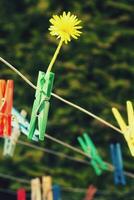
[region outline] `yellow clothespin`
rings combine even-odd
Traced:
[[[41,188],[40,179],[38,178],[34,178],[36,179],[32,179],[31,182],[31,200],[41,200]]]
[[[52,178],[49,176],[43,176],[42,179],[42,188],[43,192],[42,196],[42,200],[53,200],[52,184]]]
[[[112,108],[112,113],[113,111],[114,116],[116,119],[123,134],[126,140],[130,151],[132,156],[134,156],[134,112],[132,104],[130,101],[127,101],[127,108],[128,122],[128,126],[125,122],[119,112],[116,108]]]

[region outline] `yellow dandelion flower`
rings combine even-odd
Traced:
[[[71,41],[71,37],[75,39],[78,39],[79,35],[80,37],[81,31],[78,30],[82,28],[82,26],[79,26],[79,25],[81,21],[77,19],[78,18],[74,15],[71,15],[71,14],[69,11],[66,15],[66,12],[63,12],[63,15],[58,16],[56,15],[52,15],[54,16],[50,19],[50,23],[52,24],[49,29],[51,35],[56,36],[61,39],[61,40],[67,44],[67,43]]]

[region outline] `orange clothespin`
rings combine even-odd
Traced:
[[[132,101],[127,101],[127,109],[128,121],[127,125],[125,122],[118,110],[119,109],[113,108],[112,107],[112,111],[117,122],[118,123],[121,130],[124,136],[125,140],[126,140],[130,151],[132,156],[134,156],[134,111],[133,106],[131,102]]]
[[[31,182],[31,200],[41,200],[41,188],[40,179],[38,178],[34,178],[36,179],[32,179]]]
[[[97,191],[96,187],[95,187],[92,185],[90,185],[87,191],[86,196],[84,200],[93,200],[94,198],[94,196]]]
[[[42,200],[53,200],[52,184],[52,178],[49,176],[43,176],[42,179],[42,188],[43,192],[42,196]]]
[[[13,91],[14,87],[13,80],[8,80],[7,82],[4,80],[0,80],[0,135],[1,137],[6,136],[10,136],[11,134],[11,116],[12,116],[11,114],[13,102]]]

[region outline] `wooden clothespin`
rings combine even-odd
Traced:
[[[93,167],[97,175],[100,175],[102,172],[102,170],[107,170],[107,168],[108,168],[106,164],[99,155],[97,150],[95,146],[89,136],[85,133],[83,133],[83,139],[82,137],[78,137],[78,142],[79,140],[80,145],[83,150],[87,155],[91,156],[91,164]]]
[[[54,185],[53,188],[53,200],[61,200],[61,189],[59,185]]]
[[[90,185],[87,191],[86,196],[84,200],[93,200],[96,192],[97,192],[97,188],[92,185]]]
[[[36,179],[32,179],[31,182],[31,200],[41,200],[41,186],[40,179],[38,178],[34,178]]]
[[[114,108],[112,108],[112,111],[116,120],[119,125],[120,128],[123,133],[124,136],[127,143],[132,156],[134,156],[134,112],[132,104],[130,101],[127,101],[127,108],[128,122],[128,126],[125,122],[119,112],[118,109]]]
[[[7,136],[8,138],[11,134],[11,113],[13,102],[13,91],[14,87],[13,80],[8,80],[7,82],[4,80],[0,80],[0,136],[2,137]]]
[[[46,73],[39,71],[38,79],[37,83],[37,87],[35,95],[35,98],[32,111],[30,125],[29,129],[29,133],[28,138],[31,139],[32,139],[35,130],[38,125],[39,133],[39,140],[43,141],[44,140],[47,123],[49,108],[49,101],[51,96],[51,92],[53,87],[54,75],[54,73],[50,72]]]
[[[42,200],[53,200],[52,185],[52,178],[49,176],[43,176],[42,179],[42,190],[43,188]]]
[[[114,181],[116,185],[119,184],[126,185],[126,182],[123,170],[123,162],[122,157],[121,148],[119,143],[115,144],[111,144],[110,147],[112,162],[114,166]]]
[[[18,112],[16,108],[13,108],[12,110],[12,114],[16,119],[17,117],[17,119],[19,123],[20,130],[24,135],[28,136],[29,128],[30,124],[29,123],[27,119],[26,121],[27,112],[24,110],[23,110],[20,112]],[[36,128],[35,133],[33,136],[32,140],[37,141],[38,141],[38,137],[39,133],[37,129]],[[13,123],[12,126],[14,127]]]
[[[17,142],[20,135],[20,131],[19,124],[17,120],[17,119],[14,118],[12,121],[13,128],[12,129],[12,133],[10,137],[5,137],[4,142],[4,149],[3,154],[4,156],[8,156],[12,157],[14,153],[16,145]]]
[[[26,192],[24,188],[20,188],[17,192],[17,200],[26,200]]]

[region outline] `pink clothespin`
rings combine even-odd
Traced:
[[[87,191],[86,196],[84,200],[93,200],[94,198],[94,196],[97,191],[96,187],[95,187],[92,185],[90,185]]]

